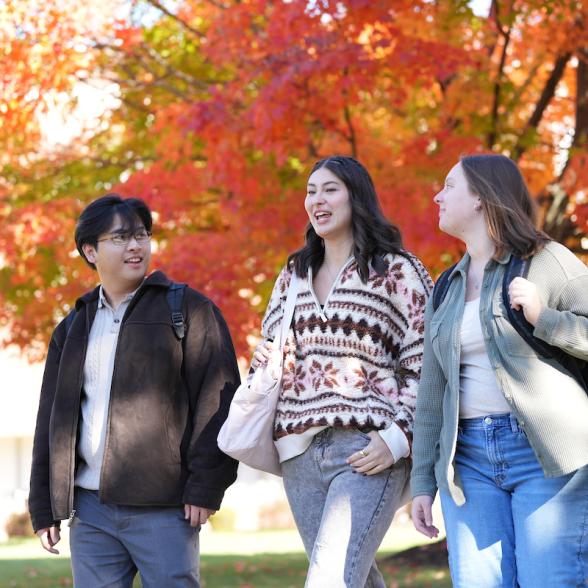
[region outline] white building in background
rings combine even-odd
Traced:
[[[0,522],[0,540],[5,538],[5,521],[11,513],[26,511],[26,499],[28,495],[33,439],[43,368],[41,364],[29,364],[16,349],[0,349]]]

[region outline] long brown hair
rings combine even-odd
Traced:
[[[537,216],[535,203],[530,194],[520,170],[512,160],[505,156],[497,154],[466,155],[460,160],[470,190],[480,198],[485,217],[489,235],[496,247],[495,258],[500,258],[507,251],[512,250],[514,254],[524,258],[530,257],[540,251],[550,239],[545,233],[537,228]]]

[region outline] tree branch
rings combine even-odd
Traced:
[[[356,133],[352,121],[349,106],[345,104],[344,111],[344,115],[345,119],[349,132],[349,134],[347,138],[350,144],[352,156],[356,159],[358,155],[357,148]]]
[[[147,51],[150,57],[160,65],[165,68],[168,73],[192,86],[196,87],[202,90],[208,89],[208,84],[214,82],[211,80],[204,80],[196,78],[185,72],[174,67],[160,55],[161,54],[151,47],[147,47]]]
[[[576,74],[577,80],[576,109],[575,131],[572,148],[584,148],[588,147],[588,47],[580,50],[578,56],[579,60]]]
[[[542,64],[542,60],[537,60],[530,69],[526,78],[524,82],[517,88],[509,102],[509,107],[514,107],[518,102],[535,77]]]
[[[534,132],[537,128],[547,107],[555,94],[556,88],[564,73],[567,64],[571,56],[570,52],[558,57],[553,67],[552,71],[545,84],[540,97],[535,106],[535,108],[520,137],[514,150],[513,158],[516,162],[525,151],[527,147],[525,140],[531,132]]]
[[[511,36],[511,27],[507,27],[506,31],[500,21],[499,14],[499,5],[497,0],[493,1],[493,15],[499,34],[503,37],[504,41],[496,78],[493,91],[493,104],[491,118],[491,125],[486,142],[489,149],[493,147],[496,140],[498,124],[498,119],[501,94],[502,80],[504,76],[504,69],[506,61],[508,48]]]
[[[191,26],[187,23],[181,19],[175,14],[170,11],[157,0],[146,0],[146,2],[176,22],[185,29],[189,32],[201,39],[205,38],[204,34]]]
[[[215,0],[206,0],[208,3],[217,8],[224,10],[230,8],[230,5],[226,4],[224,4]]]
[[[153,69],[145,57],[136,51],[127,52],[118,47],[101,42],[95,44],[97,49],[107,49],[130,56],[136,60],[138,66],[142,67],[152,75],[156,79],[160,79],[171,76],[179,79],[191,86],[201,90],[206,90],[208,87],[208,83],[213,83],[213,80],[204,80],[196,78],[185,72],[174,67],[167,61],[154,49],[148,46],[145,48],[148,56],[166,71],[161,75]],[[130,70],[126,69],[127,75]],[[132,77],[136,77],[133,72]]]
[[[586,255],[586,251],[581,246],[581,239],[585,234],[569,217],[567,213],[570,196],[561,186],[570,161],[576,151],[588,148],[588,47],[579,51],[579,62],[576,72],[576,110],[574,139],[565,164],[557,180],[543,190],[538,199],[539,203],[544,214],[543,228],[552,238],[565,243],[571,250],[576,250],[581,254]]]

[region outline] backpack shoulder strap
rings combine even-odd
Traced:
[[[439,277],[435,283],[432,296],[433,301],[432,303],[434,312],[436,311],[443,301],[447,293],[449,287],[451,274],[457,264],[454,264],[449,268],[442,273]]]
[[[187,285],[183,283],[172,282],[168,288],[166,295],[166,299],[171,313],[171,322],[176,336],[180,341],[184,338],[186,326],[182,309],[185,290]]]
[[[519,335],[540,355],[549,359],[555,359],[564,367],[588,390],[588,363],[578,359],[566,353],[560,348],[553,346],[534,336],[534,327],[525,318],[522,309],[516,310],[511,308],[508,293],[508,289],[511,282],[515,277],[527,277],[531,260],[512,255],[505,269],[502,285],[502,300],[507,313],[508,319]]]
[[[515,277],[521,277],[526,278],[528,274],[530,263],[530,259],[523,259],[513,254],[505,268],[502,284],[502,301],[507,313],[508,319],[519,335],[539,354],[547,358],[559,357],[560,354],[556,348],[533,336],[534,328],[525,318],[522,308],[517,310],[511,307],[509,298],[508,289],[511,282]]]

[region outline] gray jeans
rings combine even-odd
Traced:
[[[375,563],[375,554],[392,521],[409,473],[407,460],[402,459],[391,468],[372,476],[365,476],[354,472],[346,461],[351,454],[364,448],[370,441],[370,437],[356,429],[327,428],[317,434],[305,452],[283,463],[282,470],[286,493],[310,563],[305,588],[387,588],[384,580]]]
[[[143,588],[199,588],[199,529],[191,527],[184,517],[183,507],[131,507],[100,503],[97,492],[76,488],[75,499],[76,516],[73,520],[70,533],[71,561],[75,588],[131,588],[135,575],[139,570]]]

